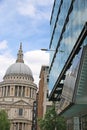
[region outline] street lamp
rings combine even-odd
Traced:
[[[53,50],[49,49],[42,48],[41,51],[57,51],[55,50],[51,49]],[[58,52],[65,52],[62,50],[58,50]]]
[[[42,48],[41,51],[56,51],[54,50],[53,50]]]

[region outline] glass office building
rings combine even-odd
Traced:
[[[58,112],[60,115],[64,115],[67,119],[67,130],[87,130],[87,0],[54,0],[54,4],[53,7],[50,21],[51,29],[51,37],[50,42],[49,49],[55,51],[50,51],[50,58],[49,79],[49,87],[51,91],[49,99],[50,100],[58,102]]]

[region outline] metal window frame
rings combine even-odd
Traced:
[[[78,52],[79,52],[81,48],[80,48],[84,40],[87,35],[87,22],[86,22],[77,40],[68,58],[59,76],[51,92],[49,96],[49,100],[52,101],[58,101],[58,99],[56,98],[54,98],[54,96],[56,93],[56,91],[59,85],[57,84],[60,84],[61,80],[63,80],[64,77],[67,70],[68,69],[70,68],[71,64],[72,61],[76,54],[78,54]]]

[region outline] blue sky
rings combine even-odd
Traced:
[[[53,4],[53,0],[0,0],[0,65],[1,71],[0,76],[0,80],[2,80],[3,74],[4,76],[6,70],[10,64],[14,63],[16,59],[17,52],[19,48],[20,42],[22,42],[24,54],[24,59],[26,64],[28,64],[32,71],[35,79],[35,83],[38,83],[38,79],[40,71],[41,65],[45,64],[44,65],[49,63],[49,56],[47,52],[41,52],[40,49],[43,48],[47,48],[49,47],[50,37],[50,22],[49,24],[52,8]],[[32,64],[30,63],[31,61],[32,63]],[[43,60],[42,58],[43,56]],[[32,62],[31,60],[32,58]]]

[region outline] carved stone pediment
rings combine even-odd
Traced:
[[[32,106],[30,104],[23,100],[21,100],[14,102],[13,105],[21,105],[28,106]]]

